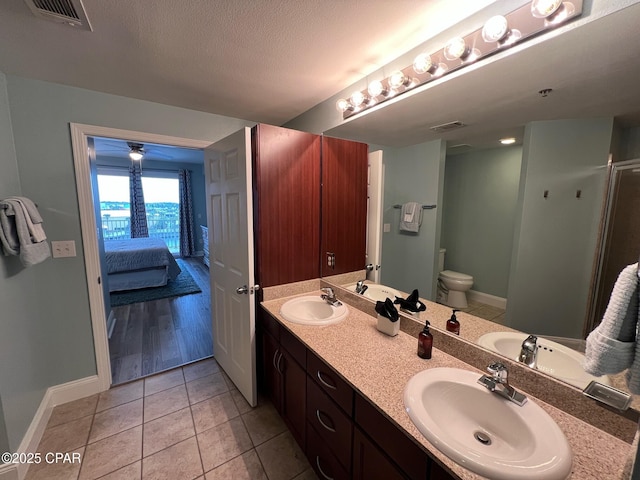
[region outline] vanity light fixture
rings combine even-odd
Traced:
[[[507,138],[504,138],[500,139],[500,143],[504,145],[510,145],[515,143],[517,138],[511,137]]]
[[[531,12],[534,17],[539,18],[548,18],[554,15],[559,10],[563,3],[563,0],[533,0],[531,4]]]
[[[373,80],[375,81],[370,82],[368,86],[368,92],[371,98],[374,99],[379,96],[387,96],[388,91],[381,81],[377,80]]]
[[[510,28],[507,18],[501,15],[496,15],[498,16],[491,17],[485,24],[482,30],[482,38],[487,43],[496,43],[500,46],[507,45],[514,43],[521,38],[522,34],[519,30]]]
[[[460,37],[456,37],[452,39],[445,45],[443,53],[445,58],[448,60],[455,60],[459,59],[464,61],[471,54],[471,49],[467,45],[464,38]]]
[[[395,70],[397,71],[392,72],[389,78],[389,87],[396,91],[402,87],[408,87],[411,83],[411,79],[400,70]]]
[[[364,106],[368,103],[368,98],[365,94],[360,91],[356,91],[351,95],[350,100],[350,102],[352,106],[356,109],[358,109]]]
[[[336,109],[341,112],[346,112],[353,111],[354,107],[350,104],[348,100],[344,99],[339,99],[336,103]]]
[[[429,73],[433,75],[438,69],[438,65],[433,63],[431,56],[425,53],[423,53],[418,55],[415,59],[413,63],[413,70],[418,74],[422,74]]]
[[[533,0],[506,14],[494,16],[488,19],[482,28],[461,36],[454,37],[442,48],[434,52],[423,52],[415,57],[413,64],[393,72],[386,78],[371,82],[367,89],[353,93],[349,99],[341,99],[336,102],[336,107],[344,119],[364,111],[376,104],[382,103],[392,97],[400,95],[409,90],[440,78],[451,72],[464,68],[471,63],[505,50],[515,44],[545,32],[582,14],[584,0]]]

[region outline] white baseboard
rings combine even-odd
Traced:
[[[49,387],[46,392],[16,453],[34,453],[38,451],[38,447],[54,407],[65,403],[83,398],[98,393],[102,390],[98,375],[93,376],[59,385]],[[10,471],[5,479],[4,474],[3,467],[0,467],[0,480],[19,480],[23,480],[27,474],[28,464],[21,464],[14,468],[17,476],[12,477]]]
[[[468,298],[477,301],[481,303],[499,308],[506,310],[507,300],[508,299],[488,294],[472,290],[469,290],[467,293]]]

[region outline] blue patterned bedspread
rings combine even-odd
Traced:
[[[104,241],[105,246],[106,260],[108,273],[123,272],[163,266],[167,267],[168,274],[170,279],[174,280],[181,271],[181,270],[167,246],[164,240],[156,238],[131,238],[133,239],[111,240]]]

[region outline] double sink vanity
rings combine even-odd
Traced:
[[[615,412],[581,396],[565,395],[566,389],[578,390],[551,379],[529,374],[526,369],[435,328],[432,359],[425,360],[416,355],[417,335],[424,323],[402,316],[400,333],[392,338],[377,331],[373,302],[360,298],[348,288],[335,288],[335,298],[327,298],[326,281],[314,280],[265,289],[259,314],[264,384],[271,397],[320,479],[369,478],[450,479],[620,479],[629,478],[635,453],[637,418]],[[448,308],[428,301],[426,314],[436,320],[447,312]]]

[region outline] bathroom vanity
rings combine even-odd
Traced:
[[[479,378],[484,372],[441,350],[439,342],[445,334],[435,336],[432,360],[422,360],[416,356],[417,341],[414,335],[405,333],[406,327],[395,337],[387,337],[376,330],[376,318],[349,303],[349,314],[344,321],[323,327],[303,325],[288,322],[279,314],[281,306],[290,298],[280,296],[294,293],[319,294],[319,282],[308,282],[298,291],[288,286],[279,286],[277,295],[265,291],[268,300],[262,303],[259,316],[259,327],[264,381],[267,391],[320,478],[368,478],[453,479],[474,480],[483,478],[445,456],[419,432],[406,413],[403,401],[403,391],[410,378],[423,370],[438,367],[451,367],[475,371]],[[531,394],[525,383],[516,383],[516,387],[547,412],[564,433],[573,453],[571,480],[591,478],[606,479],[627,479],[635,451],[632,445],[633,438],[620,438],[579,419]]]

